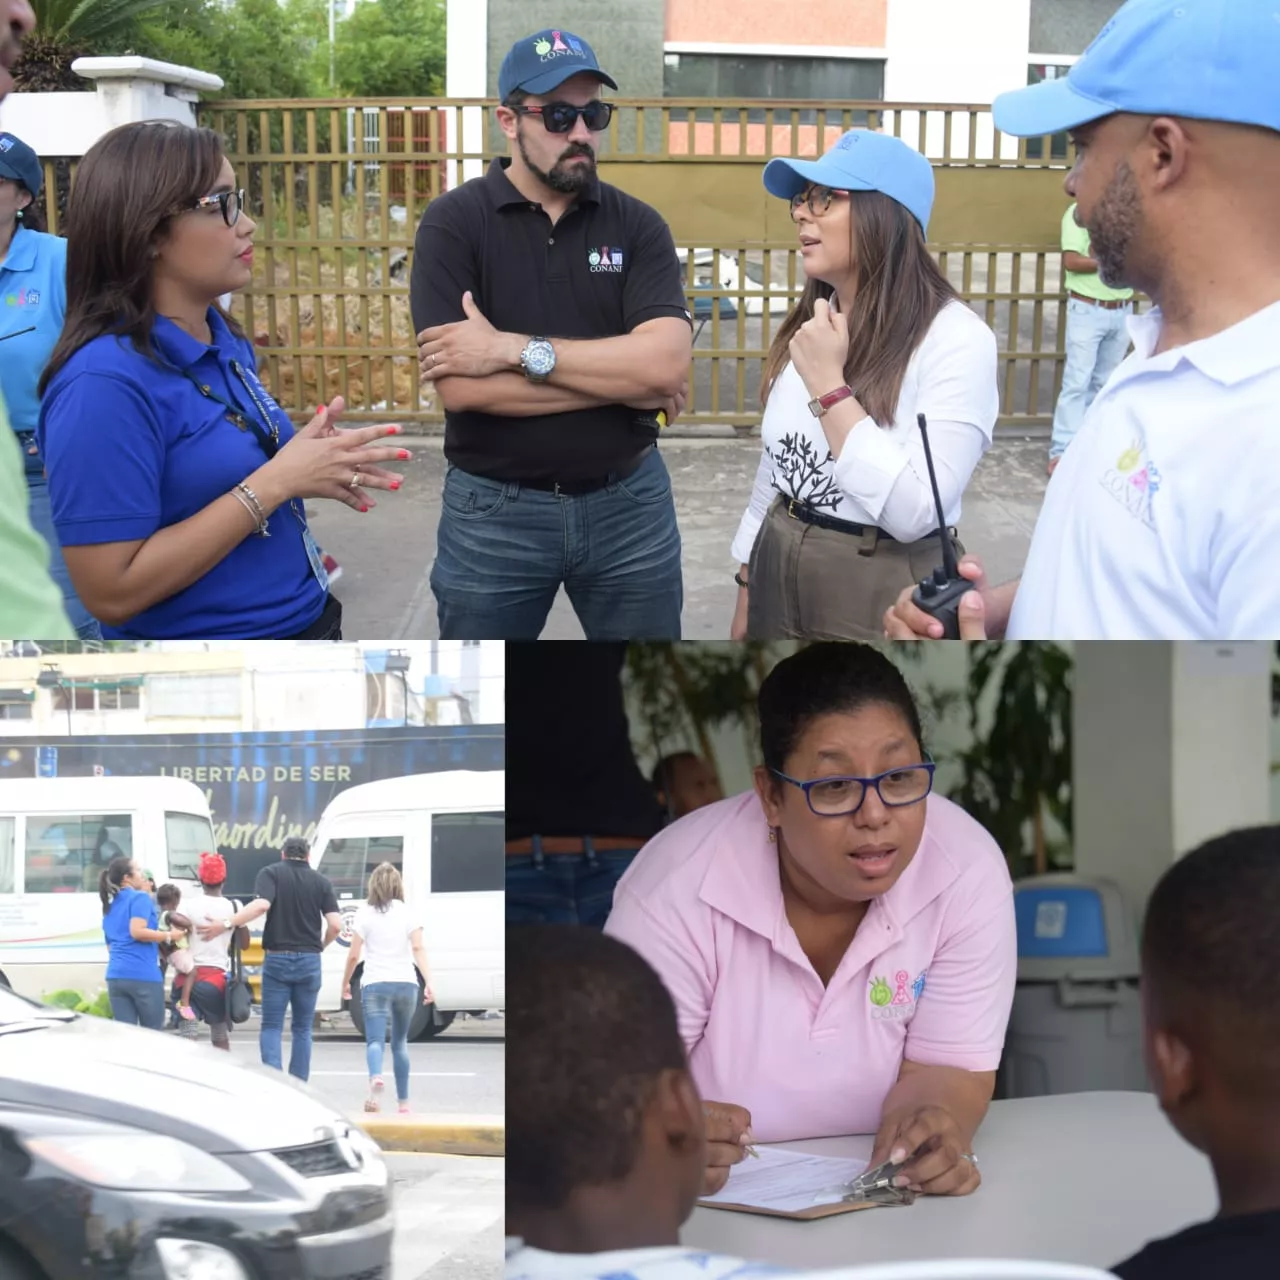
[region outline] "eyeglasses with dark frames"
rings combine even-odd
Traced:
[[[189,207],[193,210],[208,210],[219,208],[224,221],[228,227],[233,227],[237,222],[245,203],[245,193],[243,189],[217,193],[197,199]]]
[[[790,202],[790,215],[794,218],[802,206],[806,206],[813,217],[821,217],[827,214],[835,197],[849,195],[848,191],[818,185],[814,185],[792,196]]]
[[[811,811],[818,816],[847,816],[858,812],[865,800],[868,789],[874,789],[885,807],[906,807],[923,801],[931,792],[936,765],[931,761],[908,766],[903,766],[869,778],[836,776],[804,781],[793,778],[776,769],[769,770],[781,780],[802,790]]]
[[[553,102],[538,106],[517,105],[509,108],[518,115],[541,117],[546,131],[555,134],[565,134],[571,131],[580,117],[591,132],[601,132],[609,126],[614,110],[614,104],[594,99],[583,107],[567,103]]]

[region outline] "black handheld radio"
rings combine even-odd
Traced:
[[[959,575],[955,550],[947,528],[928,438],[926,416],[922,413],[916,416],[921,433],[938,523],[938,530],[942,548],[942,564],[928,577],[918,584],[912,596],[913,602],[919,609],[943,623],[944,639],[958,639],[960,635],[958,614],[960,599],[974,588],[973,583]]]

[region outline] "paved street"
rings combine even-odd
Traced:
[[[438,638],[435,604],[428,582],[434,551],[444,467],[441,437],[423,436],[406,441],[416,458],[405,466],[406,488],[384,496],[383,505],[363,516],[335,503],[318,504],[313,523],[323,547],[340,560],[345,573],[334,591],[344,604],[344,633],[374,640]],[[672,474],[684,547],[684,636],[688,639],[726,639],[736,595],[729,548],[750,493],[760,455],[760,441],[723,434],[665,440],[662,451]],[[1016,438],[1002,439],[987,454],[966,492],[960,533],[968,549],[980,555],[996,581],[1017,575],[1022,566],[1046,485],[1047,440]],[[543,638],[581,638],[581,631],[562,592],[550,618]]]
[[[388,1159],[396,1184],[396,1228],[392,1280],[498,1280],[503,1266],[504,1160],[478,1157],[391,1154]]]
[[[435,1115],[462,1114],[502,1115],[504,1108],[504,1019],[481,1020],[459,1017],[440,1037],[409,1044],[412,1067],[410,1097],[414,1110]],[[314,1042],[310,1087],[344,1114],[360,1113],[367,1093],[367,1072],[364,1043],[349,1027],[344,1032],[321,1031]],[[232,1056],[245,1064],[259,1064],[257,1017],[232,1033]],[[396,1107],[389,1045],[384,1054],[384,1075],[387,1085],[384,1111],[394,1114]],[[285,1029],[283,1059],[287,1068],[291,1037]],[[206,1045],[207,1053],[218,1052]]]

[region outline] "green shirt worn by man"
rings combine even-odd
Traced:
[[[1129,300],[1134,296],[1131,288],[1112,288],[1105,284],[1097,272],[1079,273],[1067,270],[1065,274],[1065,289],[1091,299],[1102,301]],[[1072,251],[1085,257],[1091,257],[1089,235],[1087,229],[1078,225],[1074,218],[1076,206],[1073,202],[1064,215],[1061,233],[1061,247],[1063,252]]]
[[[50,575],[48,547],[31,526],[28,515],[29,499],[22,456],[3,402],[0,397],[0,638],[31,640],[77,638],[65,612],[60,591]]]

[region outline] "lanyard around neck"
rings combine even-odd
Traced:
[[[231,360],[231,368],[245,389],[261,418],[243,413],[241,407],[214,391],[210,385],[200,382],[190,369],[185,369],[184,374],[204,397],[223,405],[228,411],[228,418],[240,430],[252,430],[270,460],[280,449],[279,427],[271,412],[250,382],[238,361]]]

